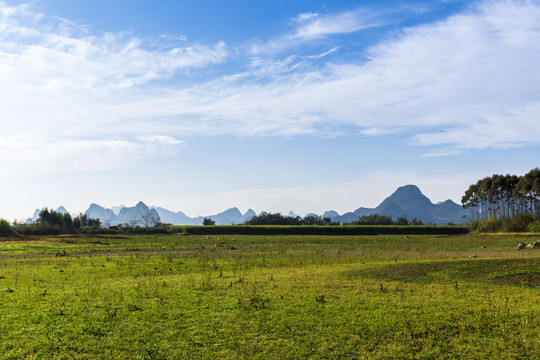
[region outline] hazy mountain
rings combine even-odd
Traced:
[[[85,213],[86,216],[91,219],[99,219],[102,225],[106,227],[114,224],[117,216],[111,209],[107,209],[96,204],[92,203],[89,207]]]
[[[139,202],[135,207],[122,207],[117,215],[110,209],[104,208],[96,204],[91,204],[85,214],[88,218],[100,219],[102,226],[108,227],[123,224],[127,224],[131,226],[152,226],[162,222],[156,210],[148,208],[143,202]]]
[[[154,207],[159,216],[162,222],[166,224],[181,225],[198,225],[202,224],[202,220],[198,218],[191,218],[186,215],[180,211],[176,213],[161,207]]]
[[[56,211],[57,212],[63,214],[68,214],[68,211],[62,206],[61,206],[57,208]]]
[[[239,209],[235,207],[226,210],[223,212],[219,213],[215,215],[207,216],[210,218],[215,221],[216,225],[222,225],[235,224],[239,223],[240,219],[242,218],[242,214],[239,210]]]
[[[257,215],[251,208],[243,215],[236,207],[228,209],[223,212],[217,214],[204,216],[199,216],[192,218],[180,211],[175,213],[175,212],[159,207],[154,208],[160,216],[162,222],[175,225],[202,225],[204,218],[209,218],[215,221],[217,225],[221,225],[242,224]]]
[[[340,216],[339,215],[336,211],[332,210],[327,210],[329,211],[325,211],[321,216],[324,220],[324,218],[336,219]]]
[[[36,209],[32,217],[27,219],[26,222],[28,223],[32,223],[36,222],[39,218],[39,215],[41,211],[41,209]]]
[[[333,210],[325,211],[321,217],[329,217],[332,222],[349,223],[357,220],[362,216],[376,213],[391,216],[395,221],[400,216],[405,215],[410,221],[414,218],[420,220],[425,224],[465,223],[469,221],[469,213],[459,205],[450,200],[434,204],[414,185],[407,185],[398,188],[395,192],[385,199],[375,208],[369,208],[361,207],[351,212],[347,212],[342,215]],[[251,208],[243,215],[237,207],[233,207],[215,215],[199,216],[192,218],[180,211],[174,212],[161,207],[147,207],[143,202],[139,202],[136,206],[132,207],[119,206],[108,209],[92,203],[85,214],[90,218],[99,218],[103,226],[112,226],[120,224],[151,226],[159,222],[177,225],[201,225],[204,218],[209,218],[215,221],[216,225],[242,224],[257,215]],[[36,221],[41,210],[37,209],[32,217],[26,221]],[[64,207],[59,207],[56,211],[63,213],[68,213]],[[289,216],[295,217],[297,216],[291,209]],[[305,215],[317,217],[320,215],[312,213]],[[268,214],[263,210],[259,215]]]
[[[123,205],[119,205],[121,206],[114,206],[110,208],[115,214],[116,215],[118,215],[121,209],[127,206]]]
[[[346,213],[340,216],[333,211],[328,211],[322,215],[330,217],[332,221],[337,222],[346,223],[358,220],[361,216],[378,213],[378,214],[391,216],[395,221],[398,216],[405,215],[409,221],[415,218],[422,221],[425,224],[446,224],[450,222],[456,223],[463,223],[468,222],[468,213],[459,205],[450,200],[445,201],[436,205],[431,202],[420,190],[416,185],[407,185],[399,188],[374,209],[366,208],[360,208],[352,212]]]
[[[372,213],[373,209],[361,207],[352,212],[349,212],[345,213],[339,217],[339,221],[343,223],[349,223],[357,220],[362,216],[368,215]]]
[[[162,222],[159,215],[155,209],[151,209],[142,202],[140,202],[134,207],[125,207],[120,209],[119,213],[115,219],[111,221],[111,225],[126,224],[133,226],[137,225],[142,226],[154,226],[154,225]]]
[[[252,219],[256,214],[254,210],[250,209],[247,210],[245,214],[244,213],[241,219],[237,224],[241,224]]]

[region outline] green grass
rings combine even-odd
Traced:
[[[531,242],[539,237],[508,234],[486,235],[469,234],[452,236],[310,236],[170,235],[49,237],[0,240],[0,359],[7,359],[199,359],[266,359],[270,358],[289,359],[419,359],[540,359],[540,250],[529,249],[517,252],[515,248],[520,241]]]

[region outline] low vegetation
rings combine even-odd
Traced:
[[[112,359],[177,359],[181,358],[222,359],[302,359],[418,359],[533,359],[540,358],[540,250],[528,248],[516,251],[517,243],[535,241],[538,236],[505,234],[413,235],[192,235],[184,234],[167,235],[78,235],[39,237],[0,238],[0,328],[1,332],[0,359]]]
[[[188,234],[207,235],[233,234],[256,235],[367,235],[390,234],[431,234],[435,235],[452,234],[463,234],[469,231],[468,226],[424,226],[376,225],[372,226],[364,225],[318,226],[298,225],[300,226],[286,225],[282,226],[274,225],[263,226],[249,225],[224,225],[222,226],[190,226],[174,227],[178,230],[181,229]]]
[[[5,236],[10,235],[12,234],[12,230],[10,225],[8,221],[0,218],[0,236]]]

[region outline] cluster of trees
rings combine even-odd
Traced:
[[[387,215],[382,215],[377,213],[375,214],[371,214],[362,216],[356,221],[351,223],[351,225],[423,225],[422,221],[414,218],[409,222],[406,215],[398,216],[396,221],[393,221],[391,216]]]
[[[74,217],[66,213],[65,214],[51,209],[43,208],[40,212],[37,220],[32,223],[21,223],[15,222],[11,228],[21,235],[45,235],[68,234],[77,234],[81,233],[90,234],[154,234],[171,233],[176,230],[170,225],[161,224],[161,223],[156,224],[152,221],[150,226],[147,221],[145,227],[127,224],[108,227],[108,224],[103,225],[99,219],[94,218],[90,218],[85,214],[81,213]]]
[[[462,198],[462,207],[471,209],[472,219],[479,220],[491,218],[496,219],[509,219],[514,217],[519,214],[526,213],[532,217],[540,217],[540,169],[536,167],[523,176],[511,175],[494,175],[481,179],[477,183],[470,185]]]
[[[253,217],[251,220],[245,222],[244,225],[290,225],[294,226],[305,225],[318,225],[322,226],[341,225],[338,223],[334,223],[330,218],[310,215],[303,218],[297,217],[284,216],[278,213],[262,213],[261,215]],[[393,221],[391,216],[387,215],[373,214],[361,216],[357,221],[345,225],[422,225],[422,221],[415,218],[414,217],[410,222],[405,215],[397,217],[396,221]],[[206,225],[212,225],[210,224],[202,223]]]
[[[40,225],[54,227],[59,229],[64,232],[68,232],[75,229],[79,229],[83,227],[92,227],[99,228],[101,227],[101,223],[99,219],[88,218],[86,214],[80,214],[74,218],[68,213],[61,213],[51,209],[43,208],[40,213],[36,223]]]
[[[326,217],[322,218],[319,216],[307,216],[302,219],[298,216],[294,217],[288,216],[284,216],[278,213],[262,213],[261,215],[255,216],[249,220],[244,223],[244,225],[289,225],[293,226],[304,225],[319,225],[323,226],[336,225],[340,224],[332,223],[330,218]]]
[[[86,214],[80,214],[74,217],[73,217],[68,213],[62,213],[45,207],[41,210],[37,219],[35,222],[25,223],[14,222],[13,226],[16,231],[22,234],[35,234],[33,235],[46,234],[76,233],[93,229],[97,230],[101,228],[101,223],[99,219],[88,218]]]

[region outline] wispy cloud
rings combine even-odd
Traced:
[[[334,53],[340,49],[338,48],[340,47],[336,46],[327,51],[317,55],[311,55],[305,57],[307,58],[316,59],[324,57],[333,53]]]
[[[24,6],[12,7],[0,3],[0,124],[5,141],[0,148],[3,156],[17,154],[18,164],[32,164],[35,153],[49,154],[59,168],[63,166],[63,153],[68,150],[74,154],[93,152],[96,166],[107,166],[107,148],[114,147],[123,161],[175,151],[184,136],[227,134],[250,136],[339,135],[341,127],[354,127],[365,135],[402,134],[414,145],[444,148],[430,152],[431,156],[451,153],[471,148],[508,147],[539,142],[540,94],[540,3],[531,1],[490,1],[481,3],[466,12],[435,23],[406,29],[367,50],[357,62],[351,54],[348,64],[332,62],[332,57],[313,59],[291,56],[252,59],[252,53],[238,53],[249,66],[242,71],[196,82],[190,77],[194,69],[206,69],[230,60],[228,46],[221,42],[213,44],[191,44],[183,38],[166,46],[153,46],[151,42],[126,34],[91,35],[85,27],[34,13]],[[286,36],[287,46],[296,46],[294,41],[305,41],[334,34],[355,32],[365,26],[376,26],[377,22],[359,11],[334,15],[303,14],[296,19],[293,31]],[[329,60],[322,66],[310,66],[311,61]]]
[[[250,51],[254,54],[277,53],[281,51],[295,47],[302,43],[309,42],[329,36],[334,35],[353,33],[364,29],[381,26],[384,22],[376,13],[368,11],[364,9],[352,10],[334,14],[303,13],[292,20],[293,26],[291,31],[278,36],[260,44],[253,45]]]
[[[304,40],[316,39],[327,35],[338,34],[345,34],[380,25],[380,21],[374,21],[374,15],[364,10],[356,10],[354,11],[349,11],[337,14],[323,15],[310,13],[309,16],[301,16],[296,19],[299,24],[293,36],[293,37]]]
[[[412,144],[451,147],[451,151],[472,148],[505,147],[538,142],[540,135],[540,125],[533,120],[540,116],[539,100],[536,95],[540,90],[540,44],[536,39],[540,38],[540,7],[538,3],[516,1],[490,2],[479,3],[466,12],[436,23],[410,28],[368,50],[369,61],[340,65],[328,63],[326,69],[295,72],[260,86],[235,84],[235,96],[224,95],[208,103],[208,114],[217,109],[222,118],[229,118],[243,125],[230,127],[244,134],[267,134],[324,133],[343,124],[354,124],[365,134],[378,135],[396,131],[414,135],[410,138]],[[317,17],[311,16],[305,21],[312,21]]]

